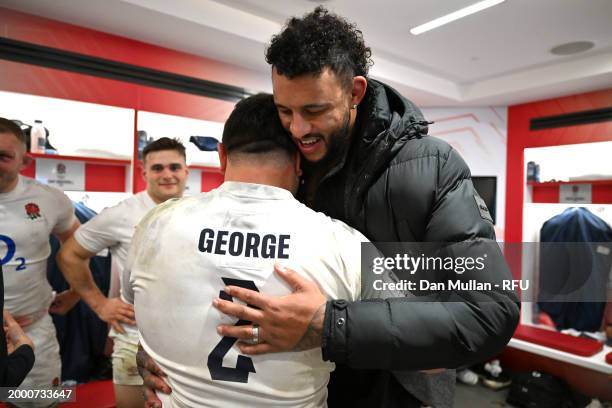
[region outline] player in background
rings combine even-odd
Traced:
[[[26,153],[26,139],[18,125],[8,119],[0,118],[0,262],[2,266],[4,282],[4,306],[15,318],[23,328],[34,344],[35,362],[33,368],[22,383],[20,388],[37,389],[60,384],[61,362],[55,328],[49,315],[50,307],[52,312],[64,313],[79,300],[71,289],[55,296],[47,279],[47,259],[51,252],[49,237],[52,233],[62,244],[71,237],[79,225],[69,198],[61,191],[19,174],[32,160]],[[26,407],[48,407],[49,402],[25,402],[18,405]]]
[[[140,408],[143,404],[141,388],[142,380],[137,371],[135,356],[138,345],[138,330],[135,325],[133,307],[121,301],[119,297],[107,298],[96,286],[89,268],[89,259],[104,249],[109,248],[121,276],[125,264],[128,248],[131,242],[135,226],[154,206],[171,198],[181,197],[184,192],[188,174],[185,149],[179,140],[163,137],[147,145],[143,151],[143,176],[146,181],[146,190],[136,194],[113,207],[108,208],[79,228],[72,239],[64,245],[58,255],[58,263],[64,275],[71,286],[102,320],[110,324],[111,328],[110,336],[114,339],[112,362],[113,366],[113,379],[117,408]]]

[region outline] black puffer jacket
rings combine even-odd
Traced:
[[[470,170],[460,156],[444,141],[426,136],[427,124],[418,108],[391,88],[377,81],[369,80],[366,98],[360,105],[352,141],[346,159],[322,179],[311,206],[359,230],[372,241],[435,242],[470,242],[469,251],[476,254],[490,249],[495,239],[494,230],[487,210],[480,205],[471,181]],[[438,299],[406,298],[348,303],[342,300],[327,303],[323,351],[325,358],[352,368],[385,370],[386,372],[353,370],[342,375],[352,389],[345,392],[362,395],[347,403],[359,405],[391,406],[394,391],[386,388],[393,379],[387,370],[420,370],[439,367],[452,368],[485,360],[501,351],[511,337],[518,322],[519,314],[518,300],[514,292],[499,289],[488,292],[468,291],[453,302],[442,302]],[[475,277],[481,281],[497,281],[511,277],[499,248],[488,256],[487,268]],[[350,396],[340,389],[342,399]]]

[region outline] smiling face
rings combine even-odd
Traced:
[[[161,150],[149,152],[144,159],[144,170],[143,175],[147,183],[147,191],[151,197],[156,203],[160,203],[172,198],[178,198],[182,196],[186,185],[188,174],[188,169],[184,158],[177,150]]]
[[[29,160],[26,154],[26,147],[16,136],[11,133],[5,132],[0,132],[0,193],[6,193],[12,191],[16,184],[19,172],[27,166]]]
[[[332,160],[339,160],[338,153],[344,151],[349,141],[350,129],[354,121],[355,112],[351,107],[355,99],[351,90],[341,84],[336,75],[329,69],[325,69],[319,74],[305,74],[291,79],[278,73],[274,68],[272,75],[274,98],[283,127],[289,132],[306,160],[312,163],[326,162]]]

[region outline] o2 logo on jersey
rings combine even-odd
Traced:
[[[223,359],[237,340],[237,338],[233,337],[224,336],[208,356],[208,361],[207,365],[212,379],[219,381],[225,381],[247,383],[249,374],[256,372],[251,358],[243,355],[238,355],[236,367],[222,367]],[[258,291],[258,289],[253,281],[241,280],[229,278],[222,278],[225,285],[236,286],[251,290]],[[228,301],[233,302],[233,298],[223,291],[220,291],[220,298]],[[251,322],[246,320],[239,320],[234,326],[239,326],[251,324]]]
[[[40,210],[39,206],[37,204],[33,203],[29,203],[25,205],[25,210],[28,217],[32,220],[34,220],[41,217]]]
[[[14,241],[9,237],[4,235],[0,235],[0,243],[4,243],[6,247],[6,253],[3,258],[0,253],[0,265],[4,265],[11,261],[15,254],[16,250],[16,246]],[[25,258],[19,257],[14,259],[20,263],[16,268],[17,271],[24,270],[26,269],[26,265]]]

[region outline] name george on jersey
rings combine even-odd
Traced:
[[[222,255],[238,256],[254,258],[275,259],[288,259],[290,234],[261,234],[250,232],[219,230],[217,231],[210,228],[203,228],[200,234],[198,248],[201,252]]]

